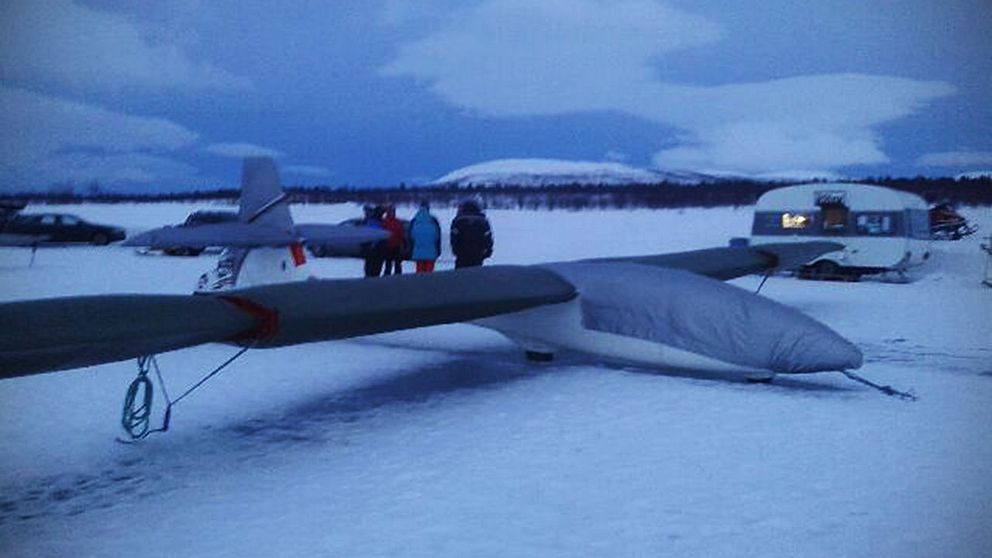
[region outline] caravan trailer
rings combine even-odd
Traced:
[[[826,254],[807,264],[801,271],[804,275],[819,278],[856,278],[862,275],[894,271],[902,273],[911,267],[921,265],[929,256],[930,229],[927,204],[920,196],[887,188],[854,183],[817,183],[780,188],[764,193],[756,203],[752,232],[752,243],[828,240],[845,244],[844,250]]]

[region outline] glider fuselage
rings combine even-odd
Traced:
[[[577,298],[567,302],[474,321],[473,324],[500,332],[526,351],[550,356],[561,351],[576,352],[617,364],[688,371],[719,376],[737,376],[752,380],[766,380],[774,377],[775,372],[733,364],[656,342],[590,329],[582,324],[581,303]]]

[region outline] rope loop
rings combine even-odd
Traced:
[[[254,342],[243,347],[235,354],[202,378],[174,400],[170,398],[154,355],[137,357],[138,375],[131,383],[127,391],[124,402],[121,421],[122,426],[132,439],[128,440],[118,440],[127,443],[137,441],[157,432],[166,432],[169,428],[173,406],[192,393],[254,346]],[[166,401],[162,427],[155,429],[149,429],[154,390],[153,383],[147,375],[153,367]]]
[[[148,434],[153,396],[153,386],[147,375],[140,374],[131,382],[125,397],[122,415],[122,426],[132,439],[142,439]]]

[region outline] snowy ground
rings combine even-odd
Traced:
[[[0,556],[21,556],[515,556],[990,556],[992,548],[992,290],[979,285],[984,263],[977,236],[958,242],[934,243],[934,258],[915,283],[819,283],[774,276],[761,292],[825,322],[858,344],[867,356],[863,376],[918,393],[917,403],[894,400],[835,374],[782,378],[767,386],[671,375],[663,371],[613,367],[568,356],[547,365],[526,364],[515,347],[495,333],[465,325],[450,325],[359,339],[251,352],[175,408],[171,431],[135,445],[118,444],[120,403],[135,370],[132,361],[0,382]],[[493,211],[497,263],[520,263],[683,250],[725,244],[730,236],[747,236],[750,208],[674,211],[532,212]],[[28,250],[0,248],[0,300],[85,293],[188,292],[213,259],[142,256],[124,247],[40,249],[32,266]],[[89,206],[62,208],[88,218],[137,230],[182,220],[195,206],[174,204],[151,206]],[[159,356],[172,395],[235,352],[232,347],[211,345]],[[294,207],[297,221],[335,221],[356,215],[354,206]],[[359,261],[317,260],[314,274],[339,277],[360,275]],[[986,236],[992,229],[992,210],[965,211]],[[735,283],[753,290],[760,280],[748,276]],[[438,210],[442,223],[450,223],[451,211]]]

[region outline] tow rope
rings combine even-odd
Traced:
[[[243,347],[235,354],[202,378],[174,400],[170,399],[156,359],[154,355],[142,356],[137,359],[138,375],[131,383],[126,393],[122,411],[121,425],[131,438],[127,440],[117,439],[122,442],[129,443],[143,439],[151,434],[168,431],[171,418],[172,407],[185,398],[255,345],[254,343]],[[160,385],[166,402],[162,426],[154,429],[150,429],[150,421],[153,399],[153,383],[147,375],[153,369]]]
[[[755,294],[760,294],[760,292],[767,281],[772,274],[772,272],[770,269],[767,273],[765,273],[761,282],[757,288],[755,292]]]
[[[848,370],[841,370],[840,372],[849,378],[857,382],[870,386],[887,395],[897,397],[904,400],[913,401],[919,400],[918,398],[912,390],[908,391],[900,391],[890,386],[877,384],[858,375]]]

